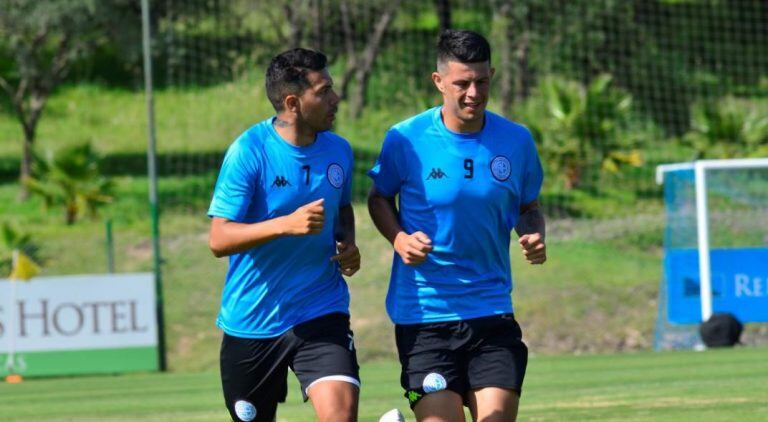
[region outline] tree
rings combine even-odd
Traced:
[[[99,207],[111,202],[110,192],[112,188],[111,182],[100,174],[99,159],[89,143],[64,148],[55,153],[49,152],[44,159],[35,156],[32,176],[23,180],[24,184],[29,188],[31,193],[40,195],[43,199],[47,208],[60,203],[65,209],[65,220],[68,225],[74,224],[85,211],[92,217],[96,216]]]
[[[12,267],[12,254],[14,250],[20,251],[28,256],[34,258],[37,262],[37,256],[38,246],[33,242],[30,234],[23,231],[6,221],[0,227],[0,273],[3,277],[11,273]]]
[[[696,158],[733,158],[747,156],[768,156],[768,113],[759,110],[748,102],[738,100],[732,97],[723,99],[706,101],[695,104],[691,113],[691,130],[683,136],[683,141],[696,150]]]
[[[379,53],[386,33],[396,16],[401,0],[391,0],[380,6],[381,10],[375,10],[374,16],[379,16],[373,25],[373,30],[368,33],[362,50],[358,50],[355,45],[356,35],[349,1],[343,0],[339,4],[347,59],[346,67],[340,83],[340,95],[343,100],[349,98],[350,102],[349,106],[353,118],[359,118],[365,105],[366,92],[375,60]],[[351,97],[347,97],[349,85],[353,77],[355,81],[355,89]]]
[[[439,29],[441,32],[448,29],[452,29],[452,8],[449,0],[434,0],[436,10],[438,18],[439,24]]]
[[[496,9],[494,16],[494,30],[498,32],[497,41],[500,47],[495,49],[498,53],[498,66],[500,82],[500,104],[502,112],[507,115],[511,115],[513,103],[522,103],[529,95],[532,71],[529,63],[532,40],[541,36],[532,28],[533,16],[543,16],[543,18],[549,16],[540,9],[552,7],[550,4],[542,5],[542,0],[530,0],[515,2],[503,0],[495,0],[494,5]]]
[[[641,140],[624,131],[630,121],[632,97],[628,94],[611,86],[612,77],[606,73],[594,79],[587,87],[575,82],[553,77],[546,78],[541,85],[548,121],[545,128],[536,128],[536,132],[544,141],[544,154],[550,155],[550,160],[565,177],[566,188],[573,188],[579,186],[585,169],[593,163],[598,164],[603,172],[616,172],[624,165],[638,166],[642,164],[640,152],[635,148]]]
[[[50,95],[65,79],[74,61],[84,53],[92,49],[97,43],[95,0],[0,0],[0,35],[4,40],[11,56],[12,65],[9,71],[0,76],[0,88],[9,96],[13,110],[23,129],[24,137],[20,176],[22,180],[30,175],[33,147],[36,137],[38,123]],[[19,198],[24,199],[29,195],[23,185]]]

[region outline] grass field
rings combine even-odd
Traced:
[[[768,402],[765,391],[768,380],[767,348],[741,348],[700,352],[677,352],[576,356],[534,356],[530,361],[518,419],[529,421],[568,420],[739,421],[763,421],[768,419]],[[225,421],[227,416],[222,404],[217,372],[191,374],[145,374],[57,379],[31,379],[17,385],[0,384],[0,421],[165,421],[174,420],[197,421]],[[387,410],[398,406],[408,420],[413,420],[398,384],[399,366],[391,360],[362,365],[361,421],[374,421]],[[278,410],[278,421],[304,421],[315,419],[311,405],[300,403],[300,394],[294,377],[291,373],[288,401]]]

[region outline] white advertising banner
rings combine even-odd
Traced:
[[[0,279],[0,353],[13,348],[15,352],[28,352],[158,346],[157,331],[156,302],[154,276],[150,273],[131,273],[127,274],[110,274],[37,277],[27,282]]]

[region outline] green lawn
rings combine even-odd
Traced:
[[[275,114],[264,93],[262,76],[245,76],[235,81],[207,87],[159,90],[155,92],[157,144],[158,152],[221,152],[241,133],[251,125]],[[144,153],[146,149],[146,105],[143,91],[130,91],[83,84],[63,88],[50,98],[39,124],[37,145],[40,151],[90,141],[100,153]],[[384,133],[392,124],[420,110],[421,103],[411,108],[399,107],[395,110],[372,110],[356,121],[345,117],[348,109],[342,105],[336,129],[358,148],[378,151]],[[23,137],[21,126],[13,114],[0,112],[0,157],[20,157]]]
[[[678,352],[575,356],[535,356],[531,358],[520,408],[520,420],[642,420],[665,421],[695,420],[718,421],[760,421],[768,419],[768,402],[765,398],[765,387],[768,383],[768,363],[765,348],[740,348],[699,352]],[[214,372],[191,374],[145,374],[57,379],[30,379],[18,385],[0,384],[0,421],[38,420],[53,421],[157,421],[180,420],[205,421],[227,420],[220,392],[218,375]],[[399,367],[395,361],[381,361],[362,365],[361,421],[376,421],[381,414],[394,407],[400,408],[409,420],[413,420],[398,384]],[[297,383],[291,373],[288,401],[278,411],[279,421],[301,421],[314,419],[311,405],[301,403]]]

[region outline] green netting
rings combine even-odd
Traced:
[[[621,1],[615,0],[527,1],[475,0],[365,1],[353,0],[263,1],[167,0],[154,6],[154,54],[157,65],[157,87],[165,92],[183,88],[176,102],[157,105],[161,123],[158,132],[161,172],[165,165],[199,174],[217,166],[188,157],[161,155],[173,145],[172,152],[222,153],[227,144],[248,125],[272,113],[262,89],[264,68],[271,56],[296,45],[317,48],[328,54],[336,87],[344,99],[337,129],[359,150],[356,199],[364,198],[367,182],[363,173],[371,164],[387,126],[440,101],[429,77],[434,67],[434,44],[441,27],[476,29],[488,37],[494,49],[493,64],[496,70],[491,109],[529,126],[534,132],[548,174],[542,200],[550,216],[598,216],[636,213],[660,194],[651,177],[654,164],[708,156],[760,154],[758,150],[735,138],[732,151],[713,148],[718,139],[701,128],[727,111],[716,108],[726,100],[744,113],[768,108],[768,16],[768,4],[757,1]],[[209,196],[211,178],[196,196]],[[590,206],[591,197],[610,206]]]

